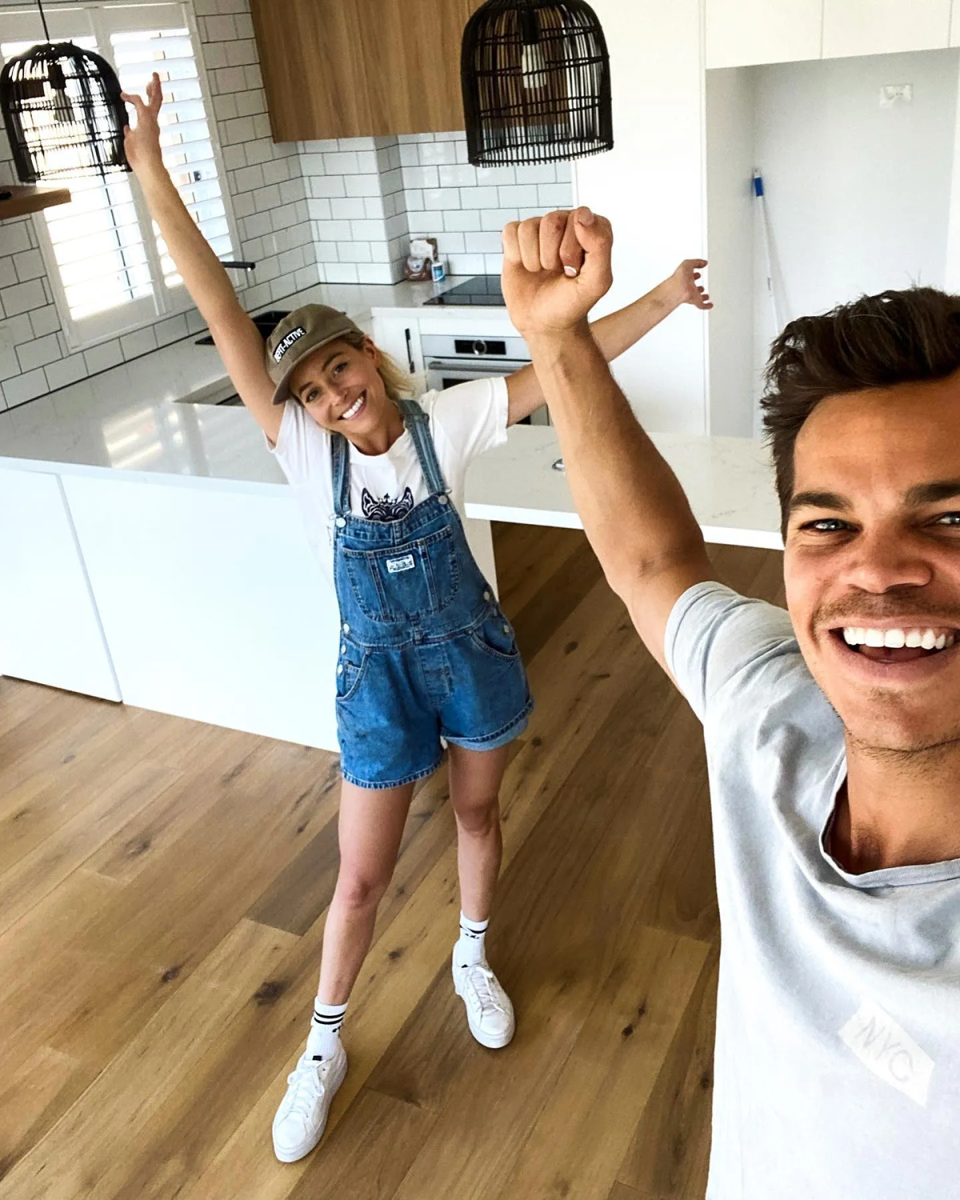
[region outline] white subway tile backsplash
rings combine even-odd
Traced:
[[[420,161],[421,165],[454,165],[456,161],[456,154],[455,145],[450,142],[435,142],[419,145]]]
[[[453,188],[423,189],[423,205],[425,210],[431,211],[460,208],[460,196],[459,189]]]
[[[123,357],[119,340],[114,339],[85,350],[83,354],[89,374],[95,374],[114,366],[123,361]]]
[[[366,202],[363,197],[336,199],[331,201],[332,212],[335,219],[364,220],[367,216]]]
[[[23,344],[17,348],[17,355],[22,372],[28,372],[61,358],[61,351],[56,332]]]
[[[342,197],[346,195],[345,178],[341,176],[320,176],[309,178],[309,194],[315,198],[327,198]]]
[[[3,228],[3,235],[2,252],[4,256],[11,255],[28,250],[32,247],[31,230],[27,219],[20,221],[5,222]]]
[[[438,252],[444,255],[459,254],[464,254],[468,249],[465,243],[465,238],[471,236],[478,236],[455,232],[453,233],[445,232],[437,235]]]
[[[128,361],[157,349],[157,340],[154,328],[151,325],[123,336],[120,340],[120,344],[124,359]]]
[[[500,275],[503,267],[503,256],[502,253],[498,255],[489,254],[484,256],[484,273]]]
[[[468,165],[445,165],[438,168],[439,184],[440,188],[473,187],[477,185],[477,173],[475,167]]]
[[[369,263],[373,261],[372,249],[369,243],[354,240],[338,244],[338,255],[339,261],[347,263]]]
[[[417,188],[426,189],[439,187],[439,174],[436,166],[407,167],[403,169],[403,183],[406,188]]]
[[[517,209],[502,208],[481,211],[481,229],[487,231],[501,231],[506,224],[519,219],[519,215]]]
[[[331,220],[333,215],[330,200],[320,198],[308,200],[308,214],[311,220]]]
[[[265,185],[257,191],[255,198],[255,205],[258,212],[270,211],[278,207],[281,203],[280,189],[278,185]]]
[[[444,230],[451,232],[459,232],[478,231],[483,228],[482,219],[482,211],[478,209],[465,209],[460,211],[450,210],[443,213],[434,214],[435,218],[442,218]]]
[[[546,209],[567,208],[571,207],[573,198],[571,186],[566,183],[539,185],[538,190],[537,202],[541,208]]]
[[[158,346],[164,346],[186,337],[188,330],[185,316],[181,313],[161,321],[154,327],[157,339]]]
[[[325,272],[327,282],[336,283],[359,283],[357,264],[340,262],[338,263],[326,263]]]
[[[327,174],[334,174],[355,175],[360,173],[357,152],[339,152],[323,154],[324,169]]]
[[[517,183],[515,167],[477,167],[477,173],[478,185],[509,185]]]
[[[41,338],[60,329],[60,319],[55,305],[50,305],[45,307],[31,311],[29,317],[32,333],[35,338]]]
[[[539,205],[538,185],[508,185],[499,187],[499,203],[501,207]]]
[[[382,190],[382,176],[372,175],[345,176],[343,180],[345,185],[344,194],[350,197],[358,197],[363,198],[380,195]]]
[[[15,316],[43,306],[48,302],[42,279],[35,279],[28,282],[18,284],[5,289],[3,297],[4,309],[9,316]]]
[[[394,273],[391,264],[387,263],[380,264],[361,264],[357,265],[358,282],[365,284],[390,284],[394,282]]]
[[[418,144],[402,142],[399,146],[399,153],[400,163],[402,167],[415,167],[420,165],[420,157]]]
[[[352,234],[351,226],[349,221],[340,221],[336,220],[326,221],[316,221],[318,234],[321,241],[344,242],[351,240]]]
[[[13,257],[0,257],[0,290],[18,282]]]
[[[466,187],[459,189],[460,206],[464,208],[478,209],[497,208],[500,204],[500,198],[498,188],[491,186],[478,186],[476,187]]]
[[[473,232],[464,234],[465,251],[469,253],[494,254],[502,252],[502,236],[500,232]]]
[[[450,255],[448,262],[448,273],[458,275],[470,275],[483,274],[485,270],[484,259],[482,255]]]
[[[67,386],[87,376],[87,368],[82,354],[73,354],[50,363],[45,368],[45,374],[49,389],[54,390]]]
[[[3,381],[3,388],[7,406],[11,408],[40,396],[49,390],[46,377],[43,368],[39,368]]]

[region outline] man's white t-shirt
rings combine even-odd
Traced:
[[[833,860],[826,846],[837,793],[846,775],[844,731],[838,718],[804,664],[786,611],[707,582],[689,589],[675,605],[666,630],[666,662],[703,725],[710,780],[722,941],[717,1024],[713,1134],[708,1200],[944,1200],[960,1196],[960,860],[849,875]]]
[[[464,486],[467,469],[475,457],[507,440],[508,394],[506,378],[488,378],[466,382],[445,390],[428,392],[417,400],[427,415],[440,469],[459,513],[464,517]],[[328,579],[333,577],[332,525],[334,514],[331,445],[331,434],[317,424],[297,401],[286,401],[276,447],[271,448],[294,490],[302,510],[308,535]],[[392,520],[404,515],[429,496],[411,432],[407,429],[384,455],[365,455],[349,444],[351,514],[370,520]]]

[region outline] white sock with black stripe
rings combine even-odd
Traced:
[[[485,935],[489,922],[485,921],[479,922],[471,920],[461,910],[460,919],[460,936],[455,948],[456,961],[458,966],[476,965],[485,961]]]
[[[347,1004],[334,1005],[324,1004],[317,999],[308,1037],[306,1053],[311,1057],[320,1059],[331,1058],[336,1052]]]

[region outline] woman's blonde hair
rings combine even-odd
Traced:
[[[383,381],[387,395],[391,401],[413,397],[416,393],[416,378],[404,370],[393,358],[378,347],[380,358],[378,371]],[[369,338],[359,330],[357,333],[347,332],[339,339],[356,349],[362,350]]]

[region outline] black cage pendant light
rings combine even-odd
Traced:
[[[129,122],[118,79],[107,60],[70,42],[51,43],[41,0],[37,1],[47,41],[8,61],[0,74],[0,103],[18,177],[24,184],[67,176],[99,174],[128,169],[123,146],[123,128]]]
[[[613,148],[612,111],[609,55],[600,22],[586,0],[489,0],[472,15],[464,33],[461,70],[469,160],[474,165],[534,164],[583,157]]]

